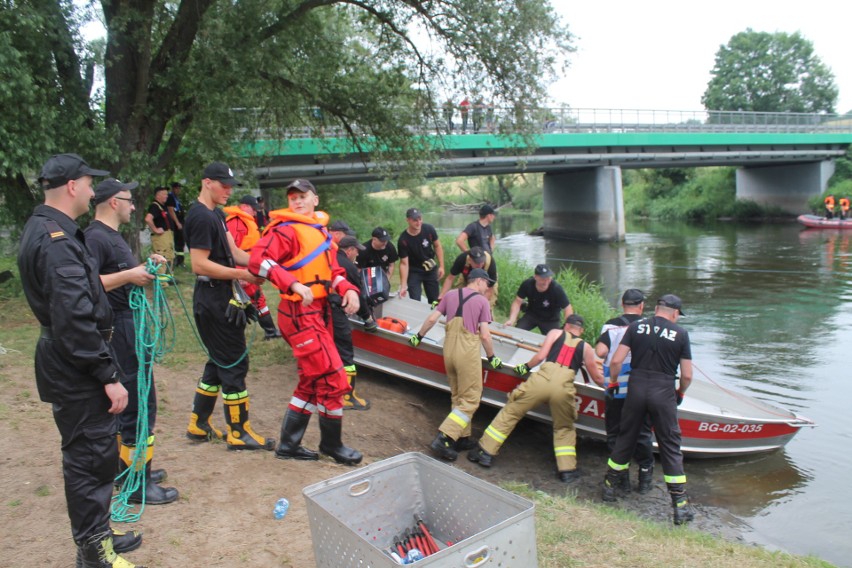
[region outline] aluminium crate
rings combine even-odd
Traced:
[[[413,452],[396,456],[307,487],[303,491],[306,501],[317,567],[374,568],[391,567],[400,565],[387,553],[396,536],[415,526],[415,515],[419,515],[441,547],[440,551],[416,562],[415,566],[474,568],[480,566],[514,568],[537,568],[534,507],[532,502],[420,453]]]

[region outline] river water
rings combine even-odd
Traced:
[[[852,289],[852,232],[805,230],[794,224],[692,226],[678,223],[628,222],[626,243],[610,244],[552,240],[525,234],[534,220],[506,215],[497,217],[498,249],[510,251],[532,265],[546,261],[552,266],[572,266],[600,285],[615,308],[623,290],[632,287],[643,289],[652,299],[669,292],[681,295],[687,316],[679,322],[690,331],[696,378],[710,379],[814,420],[818,426],[804,429],[781,451],[756,457],[689,461],[685,465],[694,502],[729,510],[732,523],[749,542],[797,554],[812,554],[841,566],[852,566],[852,498],[848,489],[852,481]],[[470,220],[470,216],[445,216],[431,219],[442,231],[457,233]]]

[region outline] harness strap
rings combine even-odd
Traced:
[[[463,306],[469,299],[478,294],[478,292],[473,292],[469,295],[465,297],[463,294],[463,288],[458,289],[459,299],[459,303],[454,317],[463,317]]]

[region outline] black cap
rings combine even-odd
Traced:
[[[170,183],[170,187],[173,188],[182,188],[183,186],[183,184],[181,182],[177,181],[173,181]]]
[[[585,325],[585,320],[581,315],[577,314],[571,314],[566,318],[565,323],[567,325],[575,325],[584,329]]]
[[[108,178],[97,185],[94,190],[94,196],[93,201],[95,205],[102,203],[106,201],[118,193],[125,191],[130,191],[139,186],[138,182],[124,183],[114,178]]]
[[[412,219],[417,220],[422,218],[422,214],[420,210],[416,208],[409,208],[406,212],[406,217]]]
[[[535,267],[534,274],[538,276],[545,277],[553,277],[554,273],[553,272],[548,265],[544,264],[540,264]]]
[[[245,195],[240,199],[239,203],[249,205],[253,208],[258,210],[259,206],[257,199],[251,195]]]
[[[202,176],[203,179],[209,179],[218,181],[224,185],[232,187],[243,185],[234,176],[233,171],[225,164],[221,162],[213,162],[204,169]]]
[[[677,296],[673,294],[666,294],[661,297],[657,300],[657,305],[659,305],[678,310],[681,315],[685,315],[682,309],[682,303],[681,299]]]
[[[485,262],[486,258],[485,251],[480,247],[476,246],[469,249],[468,254],[472,262],[479,264]]]
[[[348,234],[352,231],[349,225],[345,221],[339,220],[334,220],[328,227],[328,231],[338,231],[343,232]]]
[[[479,215],[480,217],[484,217],[489,214],[495,214],[496,216],[496,211],[490,204],[486,204],[481,207],[479,211]]]
[[[484,269],[479,268],[475,268],[470,271],[467,278],[468,282],[469,282],[475,279],[483,279],[490,283],[496,282],[490,278],[488,274]]]
[[[636,289],[627,289],[622,296],[622,304],[627,305],[638,305],[645,301],[646,297],[644,293],[640,290]]]
[[[308,192],[312,192],[316,195],[319,195],[314,185],[309,181],[305,179],[296,179],[286,186],[285,190],[288,195],[292,191],[298,191],[304,193]]]
[[[353,236],[347,235],[342,237],[338,244],[339,249],[343,249],[353,247],[360,251],[366,248]]]
[[[372,232],[371,236],[378,239],[382,242],[387,242],[390,240],[390,236],[388,232],[384,228],[380,227],[376,227]]]
[[[79,155],[71,153],[55,155],[48,159],[43,166],[38,181],[43,189],[51,189],[63,186],[70,180],[76,180],[86,176],[99,177],[109,175],[110,171],[93,169]]]

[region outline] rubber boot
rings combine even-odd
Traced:
[[[455,461],[458,456],[458,452],[454,449],[455,441],[444,433],[439,431],[439,432],[430,444],[430,448],[440,457],[448,461]]]
[[[127,497],[129,503],[142,503],[144,498],[144,503],[152,505],[166,504],[176,501],[180,495],[175,488],[163,488],[153,481],[151,474],[151,461],[153,456],[154,436],[149,436],[147,451],[144,464],[138,462],[136,467],[143,469],[144,477],[139,488]],[[120,451],[120,468],[122,472],[133,466],[137,446],[122,444]],[[125,483],[129,477],[125,476],[122,481]]]
[[[218,388],[214,391],[208,391],[199,386],[196,390],[190,419],[186,434],[188,439],[198,442],[204,442],[215,439],[223,441],[226,437],[222,431],[214,427],[210,421],[216,402],[218,395]]]
[[[456,440],[454,444],[454,448],[457,452],[466,451],[477,448],[478,446],[478,440],[470,436],[464,436]]]
[[[78,546],[81,568],[137,568],[137,566],[117,554],[114,549],[112,531],[106,531],[102,533],[94,535]],[[139,566],[138,568],[144,568],[143,566]]]
[[[319,447],[320,452],[331,457],[338,463],[346,465],[355,465],[361,462],[363,455],[356,450],[345,446],[342,442],[342,419],[334,419],[320,415],[319,420],[321,439]]]
[[[620,492],[624,495],[630,494],[632,490],[629,473],[629,470],[624,470],[619,477],[619,483],[618,488]]]
[[[142,533],[134,530],[125,532],[116,530],[112,527],[110,530],[113,538],[113,549],[118,554],[135,550],[141,546],[142,542]],[[76,556],[75,568],[83,568],[82,552],[81,547],[77,547]]]
[[[482,467],[489,468],[492,466],[494,456],[483,449],[477,444],[476,448],[469,451],[467,455],[468,460],[472,462],[477,463]]]
[[[621,481],[620,481],[622,472],[620,472],[611,468],[608,468],[603,482],[602,499],[605,502],[613,502],[617,501],[618,492],[617,489],[620,485]]]
[[[355,386],[357,374],[356,366],[354,364],[343,367],[347,374],[347,378],[350,388],[350,392],[344,395],[343,400],[343,410],[368,410],[371,405],[370,401],[366,399],[358,397],[355,391]]]
[[[231,400],[224,400],[224,408],[228,431],[226,440],[229,450],[265,450],[270,451],[275,448],[275,439],[261,437],[252,430],[249,419],[249,396]]]
[[[258,323],[265,333],[264,340],[272,340],[281,337],[281,333],[275,326],[271,313],[268,312],[258,317]]]
[[[654,465],[652,465],[647,468],[640,467],[638,477],[637,493],[641,494],[646,494],[652,489]]]
[[[281,432],[278,445],[275,451],[276,458],[285,459],[292,459],[308,461],[314,461],[319,459],[319,453],[301,446],[301,442],[311,417],[311,415],[298,412],[288,409],[282,422]]]
[[[670,494],[672,502],[673,512],[673,523],[676,525],[683,525],[693,520],[694,516],[694,511],[689,501],[687,494],[683,488],[676,490],[670,489]]]

